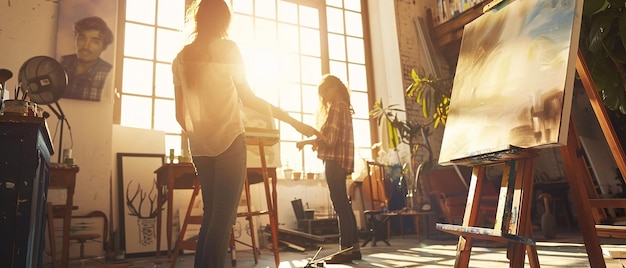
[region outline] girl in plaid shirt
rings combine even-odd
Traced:
[[[317,157],[324,162],[326,179],[334,209],[339,218],[340,248],[344,249],[352,247],[352,249],[334,256],[325,262],[330,264],[350,263],[354,260],[361,260],[358,238],[358,234],[355,216],[352,209],[351,203],[347,195],[346,180],[354,169],[354,142],[352,120],[353,109],[350,103],[350,95],[349,91],[339,78],[331,75],[324,75],[318,87],[318,92],[320,100],[320,112],[318,116],[318,124],[321,134],[314,139],[299,141],[296,146],[301,150],[306,144],[311,144],[313,150],[317,152]]]

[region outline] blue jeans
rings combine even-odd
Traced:
[[[241,134],[234,141],[228,149],[220,155],[212,157],[202,156],[192,158],[197,171],[203,199],[203,219],[201,224],[195,256],[194,267],[199,268],[205,268],[210,267],[223,268],[229,243],[231,230],[236,218],[237,209],[244,185],[246,168],[246,152],[245,135]]]
[[[355,216],[353,211],[352,206],[347,194],[346,179],[348,172],[341,167],[336,161],[328,160],[325,163],[325,173],[331,199],[334,209],[338,216],[340,236],[340,243],[341,249],[343,249],[358,245],[358,233]]]

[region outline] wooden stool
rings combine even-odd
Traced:
[[[72,210],[79,208],[73,205],[73,197],[75,189],[76,180],[76,176],[79,171],[79,166],[70,166],[60,165],[56,165],[51,165],[50,170],[50,179],[48,189],[65,189],[67,194],[66,199],[66,203],[63,205],[52,205],[51,209],[48,213],[52,216],[57,215],[54,217],[63,217],[63,227],[62,246],[61,267],[67,267],[69,258],[69,247],[70,225],[72,214]],[[57,256],[53,256],[53,268],[56,264],[55,261]]]

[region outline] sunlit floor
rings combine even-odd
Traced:
[[[337,265],[327,264],[321,267],[374,267],[378,268],[387,267],[454,267],[457,239],[452,236],[446,234],[442,235],[433,235],[419,243],[414,235],[408,235],[403,238],[396,236],[391,237],[389,246],[379,241],[375,247],[370,244],[362,248],[363,259],[350,265]],[[573,233],[561,234],[554,239],[547,241],[536,234],[537,240],[537,250],[541,267],[590,267],[581,235]],[[486,241],[475,241],[468,267],[508,267],[508,260],[506,256],[506,247],[502,244]],[[170,267],[170,263],[155,264],[153,259],[147,258],[139,258],[135,259],[128,259],[120,263],[105,263],[99,262],[77,263],[73,262],[71,267],[118,267],[122,268],[139,267]],[[274,267],[274,258],[271,250],[263,249],[258,262],[256,265],[249,249],[239,249],[237,253],[237,267]],[[317,251],[313,248],[304,252],[287,249],[283,249],[280,253],[280,268],[303,267],[307,264],[307,259],[313,257]],[[605,255],[606,268],[626,268],[626,259],[614,259]],[[193,255],[183,255],[177,260],[176,267],[183,268],[193,267]],[[626,240],[620,239],[601,239],[602,245],[612,245],[626,249]],[[317,256],[326,256],[333,253],[337,250],[337,244],[319,244],[323,248]]]

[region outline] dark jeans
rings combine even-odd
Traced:
[[[197,171],[201,187],[203,202],[203,218],[199,233],[198,242],[195,255],[194,268],[205,268],[210,267],[223,268],[229,243],[231,230],[236,218],[236,214],[245,179],[246,165],[246,154],[245,135],[241,134],[224,153],[214,157],[193,157],[193,161]]]
[[[349,199],[347,194],[346,179],[348,172],[346,171],[335,161],[330,160],[325,162],[325,173],[331,199],[334,209],[338,216],[340,236],[340,240],[341,250],[358,244],[358,233],[355,216]]]

